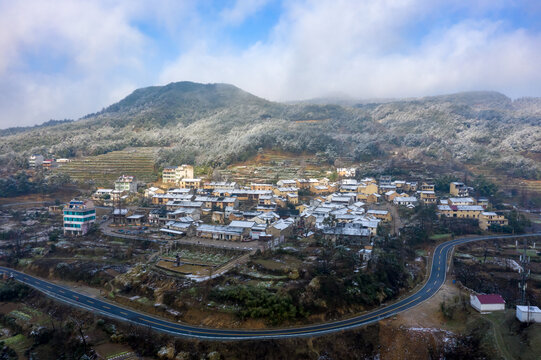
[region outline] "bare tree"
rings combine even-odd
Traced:
[[[71,321],[76,325],[77,329],[78,332],[81,338],[83,344],[83,348],[85,355],[87,352],[87,346],[86,339],[84,333],[84,329],[85,323],[84,319],[80,318],[71,317]]]

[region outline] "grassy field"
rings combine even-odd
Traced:
[[[214,266],[221,265],[226,263],[234,259],[237,256],[232,254],[227,254],[216,252],[206,252],[194,251],[186,249],[183,249],[178,251],[174,251],[166,255],[168,257],[174,260],[177,254],[180,256],[181,263],[182,262]]]
[[[263,269],[273,271],[280,271],[287,272],[298,268],[302,263],[302,261],[294,257],[286,255],[279,259],[259,259],[253,260],[253,263],[257,264],[263,267]]]
[[[451,234],[447,233],[443,234],[437,234],[430,236],[430,239],[433,240],[444,240],[449,239],[451,238]]]
[[[33,341],[20,334],[19,334],[9,338],[5,339],[4,341],[5,345],[9,346],[11,348],[16,351],[19,356],[23,355],[26,349],[27,349],[31,346],[32,342]]]
[[[155,156],[157,149],[153,148],[138,148],[134,149],[127,149],[119,151],[114,151],[106,154],[75,159],[71,162],[60,166],[57,171],[69,175],[73,180],[82,181],[87,181],[92,180],[98,185],[107,186],[111,187],[116,179],[123,174],[136,176],[137,180],[147,182],[156,181],[157,177],[155,166]]]
[[[514,319],[515,314],[515,310],[507,310],[504,312],[495,312],[487,315],[483,315],[483,319],[491,324],[494,334],[494,338],[503,357],[510,360],[517,358],[517,355],[520,354],[520,359],[528,360],[541,359],[540,351],[541,347],[541,324],[533,324],[527,327],[522,328],[518,321]]]
[[[211,271],[211,267],[193,265],[189,265],[183,264],[177,267],[174,262],[161,260],[155,265],[161,268],[171,271],[177,272],[183,274],[189,274],[205,276],[210,275]]]

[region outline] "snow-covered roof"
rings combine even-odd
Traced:
[[[245,228],[252,228],[256,223],[252,221],[248,221],[234,220],[228,225],[232,227]]]

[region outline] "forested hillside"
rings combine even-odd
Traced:
[[[541,98],[529,98],[512,100],[501,94],[493,92],[474,92],[380,103],[366,103],[350,106],[327,104],[284,104],[267,101],[228,84],[203,84],[180,82],[164,86],[138,89],[121,101],[97,113],[88,115],[78,121],[43,127],[37,127],[17,132],[3,131],[0,135],[1,164],[34,153],[41,153],[64,157],[101,154],[130,147],[161,147],[156,157],[159,165],[186,163],[222,165],[249,158],[260,149],[279,149],[295,153],[306,152],[318,153],[323,161],[333,162],[338,157],[348,157],[356,161],[367,161],[399,152],[428,156],[436,160],[446,161],[454,159],[466,164],[482,164],[514,176],[531,179],[541,179]]]

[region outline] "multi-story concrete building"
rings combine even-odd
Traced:
[[[117,180],[115,183],[115,190],[117,191],[124,192],[131,192],[129,193],[137,192],[137,184],[136,180],[134,176],[121,175]]]
[[[96,211],[92,202],[87,200],[76,200],[74,199],[67,204],[63,211],[63,227],[65,235],[85,235],[89,231],[91,226],[95,221],[96,215]]]
[[[447,202],[448,205],[477,205],[475,199],[470,197],[451,197],[453,198],[449,198]]]
[[[420,200],[426,204],[434,204],[437,202],[437,198],[435,194],[434,190],[420,190],[422,191],[418,191],[420,198]]]
[[[164,168],[162,174],[162,183],[170,183],[179,184],[182,179],[186,178],[190,178],[190,179],[194,177],[194,171],[193,166],[184,164],[179,166],[173,166]]]
[[[203,184],[203,189],[207,190],[222,189],[234,189],[238,188],[238,186],[236,182],[206,182],[204,183]]]
[[[356,173],[356,168],[337,168],[336,171],[339,177],[355,177]]]
[[[429,183],[423,182],[420,189],[422,191],[435,191],[435,185],[431,183]]]
[[[464,183],[460,182],[451,182],[450,185],[450,189],[449,193],[454,196],[459,197],[467,197],[469,194],[468,188]]]
[[[34,154],[30,156],[28,161],[31,168],[36,168],[41,166],[43,162],[44,158],[42,155],[36,154]]]
[[[258,183],[251,183],[250,188],[252,190],[273,190],[273,186],[272,184]]]
[[[181,188],[188,189],[200,189],[202,186],[202,180],[200,179],[187,178],[183,178],[179,183],[179,185]]]
[[[491,225],[505,226],[508,225],[508,220],[502,215],[500,215],[494,212],[482,212],[479,217],[479,226],[482,230],[486,230],[485,231],[489,229]]]
[[[479,219],[480,215],[484,210],[481,206],[475,205],[438,205],[438,209],[437,211],[440,216],[455,218],[462,218]]]

